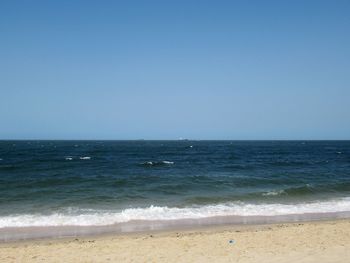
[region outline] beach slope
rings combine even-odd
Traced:
[[[350,256],[350,220],[336,220],[336,221],[250,226],[224,226],[193,230],[134,234],[127,235],[90,237],[54,240],[31,241],[4,243],[0,245],[0,262],[168,262],[260,262],[278,263],[289,262],[313,262],[317,263],[328,262],[349,262]]]

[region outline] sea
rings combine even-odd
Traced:
[[[179,226],[190,227],[211,224],[240,224],[293,221],[328,218],[342,218],[350,216],[350,141],[219,141],[183,140],[161,141],[138,140],[130,141],[66,141],[23,140],[19,141],[0,141],[0,240],[5,240],[54,236],[71,236],[94,233],[127,232],[173,228]]]

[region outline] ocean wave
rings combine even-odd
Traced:
[[[323,183],[315,184],[306,184],[298,186],[286,188],[284,189],[274,190],[262,193],[260,194],[263,196],[273,196],[286,195],[291,197],[294,196],[301,196],[312,195],[320,193],[324,193],[345,192],[349,192],[350,190],[350,182],[348,181],[344,181],[340,182],[332,183],[321,184]]]
[[[271,191],[263,193],[262,192],[262,196],[276,196],[281,195],[287,193],[283,190],[274,190],[276,191]]]
[[[309,184],[305,184],[300,186],[287,188],[286,189],[274,190],[262,193],[261,195],[264,196],[277,196],[281,195],[296,196],[308,194],[313,193],[318,190],[319,187],[320,189],[320,191],[325,187],[321,185],[319,186],[313,186]],[[329,187],[330,187],[330,185],[326,185]]]
[[[172,207],[151,206],[147,208],[131,208],[120,211],[112,211],[83,209],[72,209],[59,213],[54,213],[49,215],[35,214],[12,215],[0,217],[0,228],[9,227],[49,226],[80,226],[109,225],[126,222],[134,220],[166,220],[189,219],[197,219],[218,216],[271,216],[312,213],[320,213],[343,212],[350,211],[350,197],[326,201],[292,204],[258,204],[244,203],[240,202],[180,208]]]
[[[81,160],[89,160],[92,158],[88,156],[83,156],[78,158]]]
[[[148,166],[166,165],[170,165],[175,163],[171,161],[147,161],[142,163],[141,164],[141,165]]]
[[[309,160],[275,160],[271,161],[268,161],[265,163],[275,167],[296,167],[312,165],[314,164],[313,161]]]

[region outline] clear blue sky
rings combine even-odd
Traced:
[[[0,139],[176,139],[180,137],[196,139],[350,139],[350,1],[129,1],[0,1]]]

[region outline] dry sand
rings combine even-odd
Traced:
[[[168,262],[260,262],[278,263],[289,262],[313,262],[317,263],[330,262],[350,262],[350,220],[338,220],[336,221],[265,225],[241,227],[237,226],[225,226],[187,231],[180,231],[149,233],[143,233],[127,235],[91,237],[69,239],[32,241],[5,243],[0,244],[0,262]],[[229,243],[232,239],[235,243]]]

